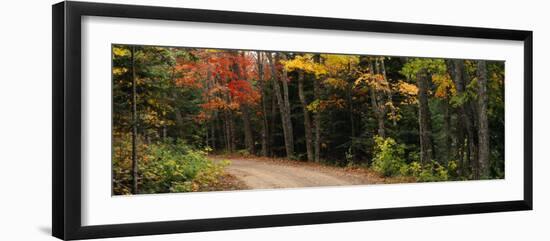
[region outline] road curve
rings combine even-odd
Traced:
[[[240,158],[223,158],[232,162],[226,169],[227,172],[246,184],[251,189],[297,188],[302,187],[335,186],[347,185],[366,184],[376,183],[376,180],[370,180],[367,176],[346,172],[343,168],[326,167],[319,165],[300,164],[300,162],[282,162]]]

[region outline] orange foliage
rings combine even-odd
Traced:
[[[246,54],[233,51],[220,51],[194,50],[193,55],[197,57],[197,61],[178,61],[176,70],[183,74],[175,81],[178,85],[191,88],[199,88],[203,90],[203,96],[206,102],[202,105],[203,111],[195,117],[195,121],[203,121],[210,118],[210,112],[214,110],[228,110],[232,111],[237,110],[243,105],[254,105],[260,100],[260,93],[252,83],[253,79],[257,79],[258,75],[254,57],[250,53]],[[268,72],[265,71],[264,78]]]
[[[434,95],[439,98],[449,98],[450,96],[454,96],[456,93],[456,89],[454,84],[449,74],[433,74],[432,76],[432,80],[436,85],[437,86]]]
[[[243,80],[234,80],[230,82],[229,82],[228,86],[230,91],[231,97],[232,97],[234,101],[236,101],[241,104],[253,104],[257,102],[260,98],[260,93],[251,85],[249,81]]]

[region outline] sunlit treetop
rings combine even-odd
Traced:
[[[398,88],[396,88],[399,93],[405,97],[402,101],[401,104],[417,104],[418,87],[415,85],[401,80],[397,83],[396,87]]]
[[[316,75],[318,77],[327,74],[327,68],[323,65],[314,61],[312,54],[305,54],[301,55],[296,55],[293,59],[287,60],[282,60],[281,62],[286,70],[290,71],[299,70]]]
[[[354,72],[356,67],[359,62],[359,56],[355,55],[348,55],[328,54],[322,54],[321,56],[323,59],[323,66],[328,74],[332,76],[338,75],[340,73],[346,71],[350,72]]]

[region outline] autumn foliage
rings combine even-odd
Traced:
[[[314,53],[119,45],[113,45],[113,145],[117,151],[114,157],[120,176],[130,178],[130,162],[144,164],[144,159],[154,155],[151,150],[170,152],[164,156],[197,157],[200,168],[210,166],[200,157],[201,150],[217,153],[241,153],[251,156],[280,157],[343,166],[358,165],[376,169],[385,175],[412,176],[424,181],[502,178],[504,173],[504,63],[499,61]],[[165,148],[172,142],[190,148],[190,155]],[[179,188],[192,190],[194,181],[178,179]],[[131,151],[127,138],[132,138],[136,143]],[[133,178],[143,185],[138,172]],[[162,165],[153,167],[157,171],[162,171]],[[119,190],[129,191],[123,183]],[[171,166],[169,160],[162,160],[165,165]],[[216,182],[212,176],[208,182]],[[223,172],[217,168],[213,173]]]

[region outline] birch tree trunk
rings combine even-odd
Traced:
[[[281,115],[281,119],[283,127],[283,132],[285,143],[285,149],[287,158],[293,158],[294,154],[294,149],[292,129],[292,123],[290,117],[290,112],[288,102],[288,88],[285,82],[285,77],[277,78],[276,62],[278,62],[278,56],[279,55],[275,54],[275,59],[268,53],[268,59],[270,63],[273,81],[274,90],[277,100],[279,108]],[[284,97],[279,84],[278,81],[283,82],[283,89],[286,85],[286,98]]]

